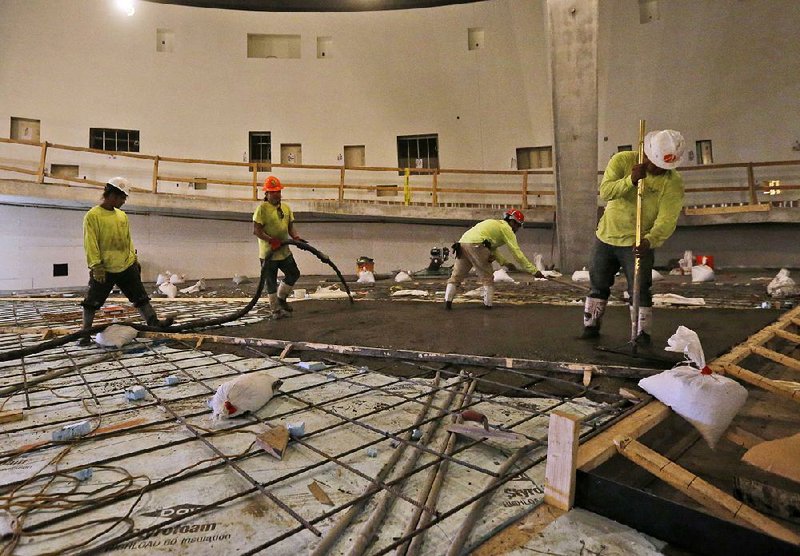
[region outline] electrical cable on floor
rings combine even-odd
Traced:
[[[267,264],[275,251],[271,250],[266,256],[262,264],[259,282],[256,291],[251,300],[245,307],[227,316],[201,319],[167,327],[157,327],[133,323],[128,325],[139,331],[182,332],[192,329],[216,326],[239,319],[251,311],[259,300],[266,280]],[[82,330],[57,338],[26,347],[0,354],[0,362],[11,361],[69,343],[91,334],[95,334],[104,330],[111,324],[107,323]],[[343,285],[351,303],[355,303],[351,291],[340,271],[328,256],[306,242],[288,239],[282,241],[281,245],[292,245],[303,251],[307,251],[332,268]]]

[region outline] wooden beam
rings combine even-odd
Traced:
[[[570,510],[574,504],[576,468],[581,417],[559,411],[552,411],[550,415],[547,442],[548,447],[547,454],[545,477],[544,502],[559,509],[566,511]]]
[[[657,425],[670,415],[671,409],[659,401],[651,401],[636,412],[605,430],[580,446],[578,452],[577,468],[583,471],[590,471],[605,462],[616,454],[616,448],[613,442],[614,438],[621,436],[637,438]]]
[[[153,168],[151,184],[151,193],[157,193],[158,179],[159,156],[155,156],[153,162]]]
[[[754,353],[778,363],[786,367],[796,371],[800,371],[800,361],[791,357],[784,355],[762,346],[752,346],[752,351]]]
[[[46,173],[46,157],[48,146],[48,142],[41,142],[41,149],[39,165],[37,175],[37,182],[41,184],[44,182],[44,178]]]
[[[800,403],[800,390],[796,390],[785,386],[776,381],[769,379],[758,374],[731,363],[725,363],[719,366],[723,372],[738,379],[796,402]]]
[[[796,545],[800,545],[800,536],[756,511],[687,470],[681,467],[635,440],[628,437],[615,438],[615,444],[620,454],[647,470],[657,477],[704,506],[731,519],[739,519],[774,537]]]

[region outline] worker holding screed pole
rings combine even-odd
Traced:
[[[681,133],[673,130],[653,131],[644,136],[644,120],[640,124],[639,152],[627,151],[615,154],[608,163],[599,190],[600,196],[607,204],[596,231],[596,237],[592,252],[590,270],[590,292],[585,301],[582,339],[598,338],[604,313],[616,273],[622,268],[626,276],[631,304],[631,340],[633,347],[651,344],[652,310],[652,271],[654,260],[654,249],[660,246],[673,234],[683,204],[684,190],[682,177],[675,169],[682,163],[685,152],[685,142]]]
[[[264,200],[256,209],[253,215],[253,234],[258,238],[259,252],[259,259],[263,265],[268,253],[274,252],[267,262],[266,288],[273,319],[288,317],[293,310],[286,300],[300,276],[299,270],[288,245],[282,245],[282,241],[290,237],[296,241],[304,241],[297,232],[294,225],[294,216],[289,206],[281,200],[282,184],[277,176],[269,176],[265,179],[263,190],[265,194]],[[277,278],[279,270],[283,272],[285,279],[278,285]]]
[[[518,245],[515,234],[523,226],[525,218],[523,213],[515,208],[504,211],[503,219],[488,219],[480,222],[464,233],[458,242],[452,246],[456,259],[452,272],[447,284],[445,294],[445,308],[450,310],[458,287],[473,266],[483,284],[483,301],[485,309],[491,309],[493,304],[494,280],[492,261],[496,260],[502,266],[507,264],[506,259],[497,251],[499,247],[506,245],[522,268],[536,277],[542,277],[541,273],[524,255]]]

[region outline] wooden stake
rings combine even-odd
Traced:
[[[545,478],[544,502],[562,510],[568,511],[574,506],[576,469],[581,417],[559,411],[555,411],[550,414],[548,434],[548,444]]]
[[[334,506],[333,502],[324,490],[319,485],[316,481],[314,481],[307,486],[310,491],[319,502],[325,505]]]
[[[620,454],[693,499],[707,508],[728,518],[741,520],[774,537],[796,545],[800,545],[800,536],[749,507],[685,469],[635,440],[628,437],[620,437],[614,441]]]

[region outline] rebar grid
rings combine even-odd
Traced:
[[[113,364],[129,375],[128,385],[144,385],[152,400],[128,408],[114,403],[122,390],[98,391],[109,371],[103,363],[77,371],[79,382],[60,384],[56,380],[31,387],[23,385],[0,404],[22,394],[37,394],[25,404],[32,410],[47,408],[50,419],[36,424],[5,428],[16,435],[39,433],[81,417],[59,418],[55,413],[92,399],[103,417],[117,421],[161,407],[170,415],[117,431],[86,437],[70,444],[102,446],[105,441],[123,435],[143,435],[153,429],[189,432],[187,436],[96,459],[87,465],[124,465],[135,458],[164,453],[178,446],[203,445],[210,457],[199,464],[176,471],[97,506],[80,508],[31,524],[31,531],[44,531],[79,515],[88,520],[102,508],[129,500],[139,503],[143,495],[190,482],[228,468],[251,483],[248,487],[207,500],[191,511],[136,530],[109,535],[84,552],[92,553],[143,537],[177,523],[225,509],[253,495],[265,495],[298,523],[240,548],[248,554],[263,551],[304,531],[317,531],[318,526],[382,491],[421,510],[431,518],[424,525],[377,549],[381,555],[424,533],[482,497],[490,497],[499,486],[538,465],[544,456],[523,460],[513,472],[500,477],[494,470],[466,459],[477,449],[509,453],[502,446],[489,448],[484,440],[460,440],[451,455],[405,438],[415,427],[389,421],[396,411],[422,407],[430,397],[432,410],[442,412],[440,417],[424,416],[418,427],[423,430],[441,419],[457,415],[457,411],[436,402],[438,398],[460,388],[467,378],[459,378],[460,369],[445,365],[439,371],[449,382],[437,386],[424,379],[434,372],[429,366],[404,362],[417,371],[406,377],[386,377],[372,384],[373,372],[362,372],[341,361],[325,370],[337,372],[334,379],[268,358],[263,351],[248,345],[245,349],[262,359],[260,364],[248,368],[236,364],[250,361],[242,357],[202,353],[184,342],[177,351],[149,342],[138,342],[135,349],[122,349]],[[290,443],[290,449],[314,454],[320,459],[265,480],[240,467],[263,461],[263,452],[248,450],[243,454],[227,455],[221,445],[230,434],[312,414],[326,416],[328,424],[308,431],[305,436]],[[225,427],[207,432],[189,422],[209,414],[206,408],[194,409],[212,394],[220,382],[240,375],[271,370],[282,372],[283,391],[275,398],[282,401],[281,409],[262,419],[258,414],[227,422]],[[474,394],[464,406],[488,411],[502,409],[522,414],[502,427],[511,431],[566,405],[580,406],[576,400],[593,391],[569,381],[561,381],[575,393],[561,397],[530,390],[540,382],[561,380],[528,371],[502,370],[526,378],[521,386],[509,386],[487,377],[491,369],[471,378],[481,386],[500,388],[498,394]],[[292,484],[291,479],[332,467],[353,475],[374,490],[370,493],[353,495],[329,508],[318,505],[309,517],[302,515],[270,491]],[[445,509],[429,508],[404,492],[410,479],[447,461],[459,468],[476,471],[492,483]],[[389,440],[425,456],[406,473],[379,482],[362,470],[365,451]],[[60,369],[77,368],[85,359],[82,351],[63,345],[57,355],[51,352],[26,357],[26,364],[54,363]],[[625,411],[619,398],[610,405],[591,404],[585,409],[591,420],[581,434],[592,435],[609,420]],[[328,434],[351,429],[363,431],[358,442],[331,450],[320,442]],[[171,396],[176,391],[153,382],[169,373],[182,376],[182,386],[195,385],[204,392]],[[377,396],[382,402],[367,411],[361,409],[353,416],[343,414],[341,404]],[[32,338],[17,335],[12,347],[8,335],[0,335],[0,350],[13,349]],[[520,431],[520,437],[541,447],[546,444],[546,422],[543,436]],[[42,453],[63,444],[49,442],[24,452],[25,456]],[[0,381],[13,380],[13,366],[0,367]],[[286,387],[293,379],[308,380],[316,378],[320,381],[293,388]],[[541,402],[541,407],[507,397],[518,394]],[[48,401],[41,394],[72,395],[71,399]],[[21,481],[10,481],[0,485],[1,496]],[[8,451],[0,455],[0,464],[16,455]],[[333,385],[344,389],[334,395],[325,390]],[[181,359],[170,357],[184,352],[191,356]],[[607,394],[596,392],[598,398],[609,399]],[[63,467],[60,474],[79,468]],[[26,370],[17,367],[17,377]]]

